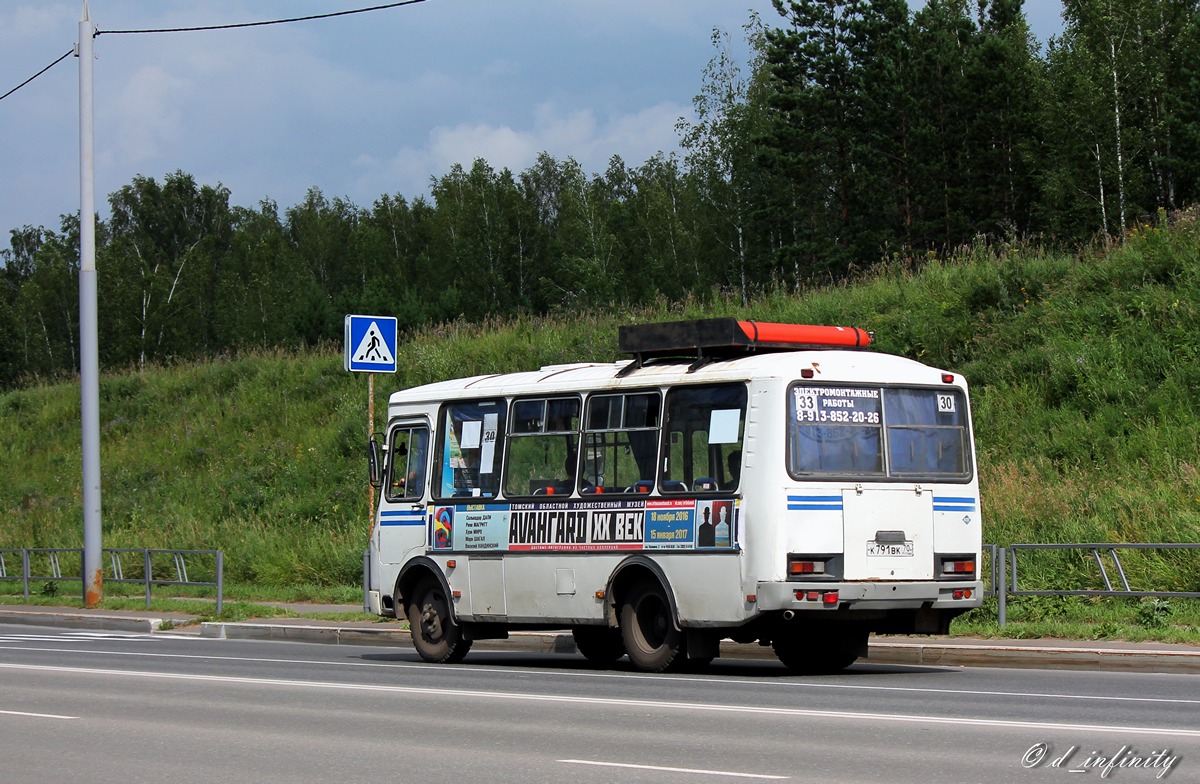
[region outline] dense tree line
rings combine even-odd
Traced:
[[[253,208],[230,205],[228,189],[200,184],[180,170],[159,181],[141,175],[108,197],[110,216],[97,229],[102,364],[119,367],[261,346],[288,346],[340,339],[342,316],[351,312],[396,314],[404,327],[463,318],[728,294],[747,300],[759,290],[847,278],[888,258],[920,259],[977,240],[1073,243],[1101,232],[1116,236],[1144,216],[1200,199],[1200,0],[1064,0],[1065,30],[1043,50],[1031,34],[1020,0],[932,0],[913,13],[905,0],[774,0],[779,19],[747,23],[752,61],[736,62],[727,32],[714,32],[714,57],[702,76],[694,120],[679,122],[683,155],[658,155],[636,167],[614,156],[604,172],[588,174],[573,160],[542,155],[525,172],[498,171],[482,159],[433,179],[430,196],[383,195],[368,209],[311,189],[302,203],[282,210],[269,199]],[[65,216],[57,229],[28,226],[10,231],[10,249],[0,252],[0,387],[78,368],[78,216]]]

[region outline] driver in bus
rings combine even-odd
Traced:
[[[742,454],[741,450],[734,450],[727,457],[728,476],[727,485],[722,489],[729,490],[736,490],[738,486],[740,478],[740,470]]]

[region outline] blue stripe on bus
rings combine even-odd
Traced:
[[[934,511],[955,512],[975,512],[977,502],[974,497],[935,497],[933,507]]]
[[[819,496],[800,496],[788,495],[788,511],[806,511],[810,510],[825,511],[843,511],[843,503],[841,495]]]
[[[843,502],[841,496],[800,496],[788,495],[788,511],[844,511]],[[956,512],[977,512],[977,500],[973,497],[934,497],[933,511]]]
[[[424,525],[425,521],[425,517],[424,512],[396,511],[380,511],[380,524],[384,526],[417,526]]]

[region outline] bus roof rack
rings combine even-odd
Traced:
[[[646,359],[668,357],[688,357],[697,359],[692,371],[711,360],[740,356],[752,353],[819,348],[863,348],[871,343],[871,334],[855,327],[798,325],[738,320],[734,318],[711,318],[705,319],[619,326],[619,348],[624,353],[633,355],[634,361],[622,374],[642,366]]]

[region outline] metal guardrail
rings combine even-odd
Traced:
[[[985,591],[985,595],[997,595],[1000,627],[1006,626],[1007,618],[1007,597],[1012,596],[1086,596],[1111,597],[1200,598],[1200,591],[1145,590],[1132,587],[1120,555],[1121,551],[1196,551],[1200,556],[1200,543],[1067,543],[1061,544],[1014,544],[1004,547],[985,545],[985,552],[992,547],[991,568],[993,588]],[[1092,576],[1104,584],[1104,588],[1082,588],[1032,589],[1020,588],[1020,553],[1034,551],[1077,551],[1084,556],[1089,555],[1096,568]],[[1119,580],[1119,586],[1114,588],[1113,579],[1105,562],[1107,558]]]
[[[223,552],[215,550],[151,549],[135,548],[104,548],[102,560],[106,560],[108,567],[103,579],[107,582],[144,585],[146,606],[150,606],[152,590],[155,586],[185,586],[216,587],[216,610],[219,615],[223,610]],[[0,548],[0,580],[22,580],[25,600],[30,597],[30,582],[82,581],[83,548]],[[215,559],[212,580],[192,579],[188,573],[188,557],[211,556]],[[154,576],[156,565],[161,566],[166,557],[171,558],[171,566],[164,569],[169,575],[173,566],[174,579]],[[66,576],[62,564],[63,556],[71,556]],[[15,574],[16,559],[12,556],[20,557],[20,572]],[[46,569],[49,573],[36,573],[34,567]]]
[[[999,571],[997,565],[1002,557],[1003,548],[993,544],[983,544],[982,549],[988,568],[980,567],[980,573],[984,580],[983,597],[996,596],[998,593],[996,581],[996,577]]]

